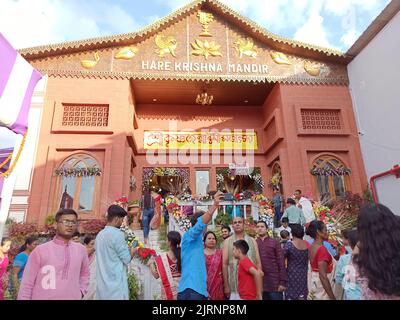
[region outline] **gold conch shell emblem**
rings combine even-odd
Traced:
[[[129,60],[136,56],[139,50],[138,48],[133,46],[128,46],[130,47],[125,47],[121,49],[116,53],[115,57],[116,59]]]
[[[290,65],[292,64],[288,58],[284,53],[272,51],[270,54],[275,63],[280,64]]]
[[[321,66],[317,64],[307,61],[305,61],[304,64],[304,68],[309,75],[316,77],[320,75],[321,71]]]
[[[245,39],[247,40],[242,39],[238,39],[235,43],[234,41],[234,45],[239,54],[239,56],[240,60],[243,56],[244,55],[248,56],[252,58],[257,58],[258,53],[257,52],[254,43],[253,39],[249,38]]]
[[[203,43],[201,40],[197,39],[196,38],[195,42],[191,43],[191,45],[193,49],[192,54],[196,56],[204,56],[206,60],[207,60],[209,56],[215,57],[220,56],[222,57],[222,55],[219,51],[221,47],[222,46],[217,44],[213,41],[209,43],[206,39]]]
[[[155,42],[158,48],[155,52],[160,56],[158,57],[163,57],[167,54],[171,54],[174,58],[176,55],[175,51],[177,47],[177,40],[172,36],[167,36],[157,35],[155,38]]]
[[[100,60],[100,58],[98,52],[95,52],[94,55],[95,60],[81,60],[81,64],[84,68],[88,69],[92,69],[93,68],[97,65]]]
[[[209,25],[213,20],[214,22],[214,18],[213,14],[201,11],[199,11],[197,15],[197,16],[199,19],[200,24],[202,24],[203,28],[203,30],[200,36],[211,37],[213,36],[209,33],[208,27],[209,29]]]

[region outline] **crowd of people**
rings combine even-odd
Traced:
[[[360,211],[357,229],[344,232],[345,255],[339,248],[333,248],[328,241],[327,225],[305,213],[309,207],[307,201],[302,200],[300,191],[295,193],[298,201],[287,200],[286,210],[280,202],[279,237],[271,237],[268,232],[268,225],[263,221],[257,221],[255,239],[245,233],[243,216],[234,217],[231,229],[228,225],[221,227],[222,245],[218,246],[219,240],[216,233],[207,229],[214,213],[224,198],[223,192],[216,192],[212,206],[205,212],[198,211],[191,216],[191,228],[181,236],[179,232],[171,231],[167,234],[168,251],[150,259],[148,263],[152,276],[160,280],[162,300],[271,300],[342,299],[346,300],[375,299],[400,299],[400,219],[382,204],[369,204]],[[126,222],[127,212],[122,206],[112,205],[107,210],[107,226],[95,237],[88,235],[83,237],[77,233],[78,214],[70,209],[62,209],[56,213],[56,236],[51,240],[39,246],[35,237],[28,237],[13,262],[11,285],[20,300],[49,300],[53,299],[90,300],[128,300],[129,296],[127,269],[137,249],[129,247],[120,228]],[[11,239],[3,238],[0,247],[0,277],[6,274]],[[159,200],[155,195],[145,194],[143,199],[144,209],[155,209]],[[154,211],[148,210],[142,217],[148,225],[144,236],[148,238],[148,231],[155,215]],[[0,299],[4,299],[4,288],[0,285]]]

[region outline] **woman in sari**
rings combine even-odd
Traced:
[[[151,194],[154,200],[154,215],[151,220],[150,222],[150,226],[151,230],[154,230],[158,229],[161,223],[161,204],[162,196],[156,192],[152,191]]]
[[[4,238],[1,240],[0,247],[0,300],[4,300],[4,290],[6,285],[4,284],[6,283],[5,278],[7,274],[7,268],[9,263],[8,254],[9,251],[11,246],[11,240],[8,238]]]
[[[217,248],[217,238],[214,232],[208,230],[204,237],[204,243],[205,247],[204,252],[206,261],[207,279],[207,289],[209,296],[209,300],[224,300],[225,298],[223,284],[224,286],[222,271],[222,250]]]
[[[162,253],[153,260],[151,259],[149,262],[150,269],[153,276],[157,279],[161,278],[161,296],[162,300],[177,300],[177,295],[178,287],[181,275],[181,248],[180,250],[181,237],[179,233],[175,231],[170,231],[167,235],[167,242],[170,250],[166,253]]]
[[[87,235],[84,239],[84,244],[87,250],[89,261],[89,265],[90,277],[89,286],[87,292],[83,298],[83,300],[95,300],[96,290],[96,266],[95,245],[95,239],[92,235]]]
[[[331,255],[323,244],[324,241],[328,240],[328,234],[326,226],[322,221],[313,220],[310,224],[307,230],[307,234],[312,237],[314,241],[309,249],[309,258],[311,266],[311,273],[309,283],[309,293],[308,300],[337,300],[333,292],[332,285],[333,267],[334,269],[333,259]]]

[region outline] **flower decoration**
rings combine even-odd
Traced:
[[[198,197],[198,201],[203,202],[208,202],[213,200],[213,198],[210,194],[206,194],[208,195]]]
[[[238,170],[227,168],[218,168],[216,177],[217,183],[217,189],[221,191],[224,187],[224,178],[225,176],[229,176],[234,177],[238,175],[244,175]],[[263,179],[262,180],[261,169],[259,168],[249,168],[248,173],[249,173],[247,176],[254,181],[254,186],[255,192],[260,193],[261,193],[265,185]]]
[[[272,187],[279,187],[282,183],[282,177],[280,172],[278,172],[274,174],[271,178],[269,182],[269,186]]]
[[[244,197],[242,193],[238,193],[240,194],[235,194],[234,197],[235,202],[236,201],[240,201],[244,199]]]
[[[120,227],[120,231],[124,232],[125,238],[125,240],[129,248],[137,248],[137,250],[134,256],[139,259],[142,264],[146,265],[148,261],[151,257],[156,255],[156,251],[152,249],[148,248],[145,247],[145,246],[129,227],[128,227],[124,225]]]
[[[181,177],[183,179],[183,183],[184,187],[189,185],[189,178],[190,174],[188,168],[144,168],[143,171],[143,175],[142,182],[143,180],[142,190],[147,189],[145,188],[149,186],[149,181],[155,176]]]
[[[184,193],[178,197],[178,200],[186,202],[189,202],[193,200],[193,198],[191,194],[187,193]]]
[[[56,170],[55,171],[55,175],[57,176],[70,177],[80,177],[97,176],[101,176],[102,172],[101,168],[96,167],[76,168],[69,168],[63,167]]]
[[[330,168],[332,167],[326,168],[319,168],[315,167],[310,171],[311,175],[318,176],[343,176],[348,175],[352,172],[351,171],[349,168],[342,167],[336,168]]]
[[[139,259],[142,264],[147,265],[147,264],[151,257],[156,256],[157,254],[155,250],[148,248],[143,247],[139,247],[136,252],[134,256]]]
[[[342,233],[344,229],[340,222],[338,220],[335,212],[328,207],[324,206],[319,202],[315,202],[313,205],[313,209],[316,216],[318,220],[322,221],[326,225],[329,238],[329,242],[335,246],[343,244]]]
[[[175,221],[181,231],[186,232],[191,227],[191,223],[189,218],[185,215],[183,213],[180,206],[176,203],[177,199],[173,197],[173,200],[167,205],[167,209],[169,214]]]

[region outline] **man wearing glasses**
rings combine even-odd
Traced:
[[[76,232],[78,223],[78,215],[74,210],[68,209],[60,209],[56,215],[56,235],[54,239],[35,248],[30,255],[23,276],[18,296],[18,300],[81,300],[88,288],[90,274],[89,271],[89,263],[86,249],[83,245],[72,241],[73,234]]]

